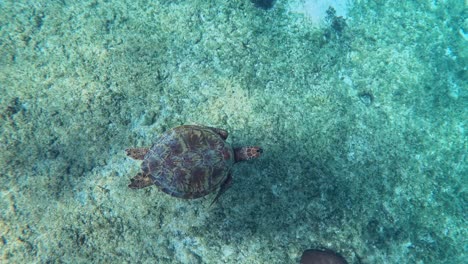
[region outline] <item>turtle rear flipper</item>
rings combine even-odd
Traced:
[[[136,176],[131,179],[131,183],[128,186],[129,188],[134,189],[140,189],[154,184],[150,177],[140,172]]]
[[[125,150],[127,156],[128,156],[134,159],[139,160],[144,160],[145,155],[148,153],[149,149],[147,148],[130,148]]]

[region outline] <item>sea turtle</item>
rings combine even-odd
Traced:
[[[126,150],[127,155],[138,160],[143,160],[141,167],[141,172],[131,179],[129,186],[132,189],[140,189],[154,184],[162,191],[172,196],[187,199],[192,199],[202,197],[219,189],[213,203],[217,200],[222,193],[231,186],[232,180],[231,171],[232,165],[236,162],[248,160],[259,157],[263,150],[256,146],[251,146],[232,148],[226,141],[228,134],[226,130],[210,127],[194,125],[183,125],[171,129],[162,134],[160,138],[149,148],[131,148]]]

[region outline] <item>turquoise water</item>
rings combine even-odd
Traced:
[[[222,1],[136,1],[0,1],[0,263],[298,263],[303,251],[310,248],[326,248],[340,253],[351,263],[463,263],[467,255],[467,147],[468,93],[467,89],[468,33],[467,4],[460,1],[355,1],[350,4],[336,2],[335,13],[326,14],[328,1],[274,1],[272,8],[261,8],[248,0]],[[162,131],[182,124],[201,124],[224,128],[230,132],[228,141],[234,146],[261,145],[265,151],[260,159],[238,164],[233,169],[233,186],[210,208],[213,195],[195,200],[176,199],[152,187],[137,191],[127,188],[129,181],[139,170],[139,163],[125,156],[125,148],[149,146]]]

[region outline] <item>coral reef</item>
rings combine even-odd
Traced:
[[[317,27],[307,14],[290,11],[289,1],[279,0],[267,11],[257,7],[250,1],[142,1],[20,1],[0,1],[0,194],[0,263],[59,262],[88,263],[136,262],[171,263],[297,263],[306,248],[329,248],[341,254],[351,263],[463,263],[466,253],[466,183],[466,100],[466,40],[460,32],[467,32],[462,1],[451,0],[442,2],[356,1],[344,16],[337,11],[333,18],[343,17],[346,26],[338,32],[340,20]],[[181,124],[200,124],[226,128],[231,134],[230,140],[239,146],[256,143],[264,148],[263,157],[248,164],[240,164],[233,170],[234,184],[214,206],[208,207],[212,197],[190,201],[173,198],[152,187],[135,193],[127,187],[129,180],[140,168],[125,156],[124,149],[134,146],[147,146],[163,131]]]

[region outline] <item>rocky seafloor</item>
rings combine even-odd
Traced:
[[[301,253],[307,248],[327,248],[340,253],[351,263],[462,263],[467,257],[467,149],[466,122],[468,115],[467,67],[468,55],[466,5],[461,1],[354,1],[345,15],[329,13],[320,25],[286,0],[276,0],[271,8],[262,8],[248,0],[222,1],[195,0],[191,1],[43,1],[0,1],[0,263],[298,263]],[[229,141],[235,146],[259,144],[265,151],[260,159],[236,165],[233,172],[234,184],[213,206],[209,206],[213,195],[195,201],[173,198],[153,187],[136,191],[128,188],[129,179],[139,171],[139,163],[126,157],[124,149],[133,146],[149,146],[162,131],[181,124],[201,124],[224,128],[230,132]],[[302,6],[312,8],[305,0]]]

